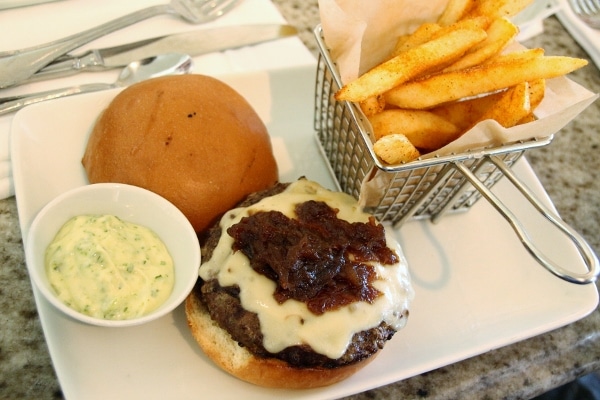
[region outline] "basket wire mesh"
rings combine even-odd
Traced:
[[[429,219],[436,223],[444,214],[468,211],[481,197],[485,197],[511,224],[523,244],[542,266],[563,279],[576,283],[588,283],[595,280],[600,272],[600,266],[597,258],[585,240],[549,210],[541,209],[542,205],[520,184],[509,168],[529,149],[545,146],[551,142],[552,137],[522,141],[491,147],[475,149],[462,153],[415,160],[401,165],[389,165],[382,163],[374,153],[368,122],[359,107],[352,103],[335,101],[334,95],[342,85],[341,79],[325,45],[321,27],[317,26],[314,31],[319,50],[315,88],[315,113],[314,124],[318,145],[336,179],[339,189],[359,199],[363,182],[371,178],[375,170],[384,171],[387,179],[377,204],[366,206],[366,211],[374,215],[379,221],[389,221],[395,228],[412,219]],[[529,239],[513,216],[489,190],[503,177],[508,175],[513,183],[543,215],[574,241],[588,267],[588,273],[578,274],[567,271],[539,253]]]

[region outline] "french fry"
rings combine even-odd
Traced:
[[[360,102],[359,105],[364,114],[368,117],[384,111],[386,105],[384,95],[377,95],[368,98]]]
[[[485,30],[488,28],[492,21],[491,19],[485,16],[474,16],[476,17],[471,17],[460,20],[448,26],[444,26],[439,30],[433,34],[432,39],[449,33],[455,30],[464,29],[471,29],[476,30],[481,29]]]
[[[469,12],[476,2],[476,0],[449,0],[445,8],[440,16],[437,21],[438,24],[442,26],[447,26],[452,24],[462,19]]]
[[[390,165],[403,163],[411,161],[419,157],[420,153],[404,134],[393,134],[381,138],[374,143],[373,148],[377,156]]]
[[[518,62],[510,62],[490,63],[468,69],[438,74],[422,79],[416,80],[396,87],[384,94],[387,102],[401,108],[426,109],[448,102],[501,90],[525,81],[531,81],[539,79],[546,79],[564,75],[584,66],[587,64],[587,60],[560,56],[544,56]]]
[[[543,57],[545,53],[544,49],[540,48],[535,48],[529,49],[515,51],[507,53],[499,54],[492,58],[484,62],[483,64],[492,64],[511,63],[515,63],[525,61],[529,61],[538,58]]]
[[[529,99],[530,103],[531,111],[516,124],[518,125],[525,124],[536,120],[534,112],[539,105],[542,101],[545,95],[545,91],[546,83],[545,79],[540,79],[528,83],[529,87]]]
[[[431,112],[448,121],[458,127],[459,130],[464,132],[475,124],[475,121],[479,120],[482,115],[499,100],[501,93],[495,93],[484,96],[481,96],[471,99],[449,103],[431,109]]]
[[[441,26],[436,23],[423,23],[412,33],[401,37],[396,41],[395,47],[391,54],[391,57],[394,57],[403,52],[410,49],[422,44],[432,39],[433,35],[441,29]]]
[[[539,105],[542,101],[545,95],[546,82],[545,79],[537,79],[529,82],[529,94],[531,106],[532,113]]]
[[[448,26],[443,27],[436,23],[424,23],[417,28],[412,34],[399,38],[391,55],[391,57],[395,57],[401,53],[431,40],[439,38],[449,34],[454,31],[463,29],[474,30],[486,30],[490,23],[489,19],[485,17],[477,17],[460,20]]]
[[[467,49],[485,39],[486,33],[482,30],[464,30],[460,29],[401,53],[397,56],[375,67],[356,79],[343,86],[335,95],[336,100],[358,102],[363,101],[370,97],[383,93],[422,74],[434,71],[437,67],[447,65],[465,53]]]
[[[454,71],[471,67],[480,64],[498,54],[504,49],[507,45],[518,34],[519,28],[505,18],[498,18],[492,22],[486,31],[488,37],[483,41],[476,45],[463,57],[450,66],[445,68],[444,72]]]
[[[533,122],[537,119],[536,118],[532,111],[530,114],[529,112],[529,114],[519,121],[517,125],[520,125],[532,122]]]
[[[509,88],[500,94],[497,100],[475,123],[482,121],[491,119],[496,121],[505,128],[509,128],[516,125],[519,121],[527,116],[531,110],[529,94],[529,86],[527,82],[522,82]]]
[[[476,2],[475,6],[470,9],[467,15],[471,17],[484,15],[491,18],[510,17],[514,16],[517,14],[533,2],[533,0],[480,0]]]
[[[535,48],[533,49],[521,50],[508,53],[502,54],[497,55],[481,64],[490,64],[511,63],[515,63],[525,61],[527,61],[544,56],[544,50],[540,48]]]
[[[384,136],[400,133],[404,134],[415,147],[429,150],[433,150],[443,146],[456,138],[459,132],[458,127],[441,117],[431,112],[419,110],[389,109],[377,114],[373,115],[368,118],[372,126],[375,140],[377,140]]]

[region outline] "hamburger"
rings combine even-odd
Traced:
[[[148,189],[168,199],[184,213],[198,233],[207,228],[219,217],[249,194],[272,186],[278,180],[278,171],[267,129],[251,105],[235,90],[220,80],[205,75],[191,74],[150,79],[126,88],[115,97],[97,120],[89,137],[82,162],[90,183],[110,182],[131,184]]]
[[[192,334],[204,352],[221,368],[239,379],[265,387],[296,389],[326,386],[347,378],[362,368],[377,356],[387,341],[406,324],[413,293],[406,264],[399,245],[373,217],[363,212],[352,197],[343,193],[330,191],[309,180],[301,179],[292,183],[279,183],[268,189],[250,195],[201,236],[202,260],[197,284],[186,300],[185,311]]]

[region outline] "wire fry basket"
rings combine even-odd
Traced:
[[[418,159],[404,164],[391,166],[381,162],[374,152],[368,122],[361,110],[353,103],[335,101],[334,95],[342,85],[341,78],[324,42],[320,24],[314,32],[320,51],[317,68],[315,92],[315,111],[314,124],[319,148],[326,159],[340,189],[358,199],[364,181],[371,178],[374,170],[384,171],[386,177],[385,185],[376,205],[367,205],[366,210],[381,221],[388,221],[395,227],[399,227],[408,220],[429,219],[435,222],[445,214],[466,212],[482,197],[486,198],[509,222],[524,245],[538,262],[556,276],[574,283],[587,283],[595,281],[600,271],[598,259],[584,239],[550,210],[540,203],[509,169],[528,149],[541,147],[551,143],[552,137],[522,141],[487,148],[473,149],[467,152],[425,159]],[[542,254],[531,241],[527,233],[515,217],[490,190],[505,175],[532,204],[543,215],[574,242],[588,268],[588,272],[581,274],[568,271],[557,265]]]

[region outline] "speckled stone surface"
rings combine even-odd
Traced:
[[[353,400],[381,399],[528,399],[590,372],[600,370],[600,312],[598,308],[589,316],[566,327],[400,382],[349,397]],[[24,263],[24,256],[18,224],[15,198],[0,201],[0,399],[56,399],[62,397],[51,363],[41,329]],[[600,103],[596,102],[557,135],[552,144],[544,148],[528,152],[528,158],[563,218],[583,235],[598,253],[600,249],[600,161],[597,154],[600,147]],[[301,39],[316,54],[312,30],[319,20],[317,0],[275,0],[283,15],[299,29]],[[555,18],[549,18],[544,25],[545,33],[524,43],[530,47],[543,46],[548,54],[559,54],[587,58],[586,54],[572,39]],[[587,68],[572,74],[572,79],[596,92],[600,91],[600,71],[591,63]]]

